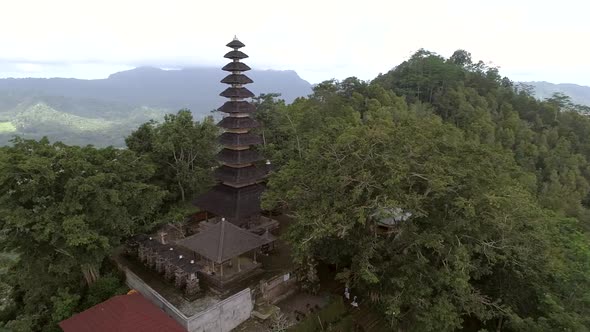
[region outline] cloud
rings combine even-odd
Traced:
[[[114,65],[106,64],[58,64],[28,63],[6,63],[0,62],[0,69],[1,77],[8,78],[29,78],[27,77],[44,78],[60,77],[67,78],[98,79],[107,77],[112,73],[131,69],[135,66]]]
[[[252,67],[296,70],[302,77],[314,82],[334,77],[341,78],[353,75],[363,79],[369,79],[392,68],[421,47],[448,56],[458,48],[470,50],[474,58],[493,62],[509,72],[538,70],[540,76],[585,66],[590,52],[584,41],[590,33],[590,22],[584,17],[590,9],[590,1],[562,0],[559,5],[547,0],[495,1],[471,0],[364,1],[302,0],[296,2],[256,1],[132,0],[119,1],[111,0],[93,1],[55,0],[51,1],[21,0],[4,3],[3,12],[7,13],[0,22],[0,39],[2,43],[0,62],[51,65],[76,65],[78,69],[117,66],[124,67],[146,65],[162,67],[221,66],[226,61],[221,57],[226,51],[224,46],[235,34],[247,44],[248,62]],[[563,76],[590,85],[586,70],[576,76]],[[80,77],[88,76],[82,71]]]

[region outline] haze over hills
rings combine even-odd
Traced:
[[[590,106],[590,87],[567,83],[557,84],[547,82],[543,81],[538,82],[522,82],[523,84],[533,86],[535,95],[539,99],[543,100],[544,99],[549,98],[555,93],[562,93],[570,97],[573,103],[583,105]]]
[[[227,73],[215,68],[193,68],[177,70],[164,70],[152,67],[141,67],[134,69],[113,74],[106,79],[88,80],[57,78],[44,79],[38,78],[12,79],[0,79],[0,90],[24,92],[31,92],[38,95],[63,96],[70,98],[86,98],[132,105],[172,109],[190,108],[195,114],[204,114],[218,107],[223,100],[218,94],[226,88],[220,81]],[[311,92],[311,84],[299,77],[295,71],[253,70],[247,73],[256,83],[248,87],[256,94],[274,92],[281,93],[282,98],[288,103],[300,96],[305,96]]]
[[[100,146],[110,145],[123,146],[125,136],[142,123],[153,119],[157,121],[162,120],[164,115],[185,108],[190,109],[198,120],[221,105],[225,100],[218,94],[226,88],[220,81],[227,73],[215,68],[194,68],[178,70],[166,70],[150,67],[141,67],[132,70],[115,73],[104,79],[90,80],[59,78],[49,78],[0,79],[0,145],[5,144],[15,135],[33,138],[47,136],[52,140],[60,140],[66,143],[82,145],[89,144]],[[295,71],[253,70],[247,73],[256,82],[248,87],[254,94],[267,93],[279,93],[288,104],[298,97],[311,94],[311,84],[299,77]]]

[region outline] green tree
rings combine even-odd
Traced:
[[[456,50],[453,54],[449,59],[449,62],[464,67],[471,65],[472,63],[471,53],[464,50]]]
[[[0,250],[12,251],[19,257],[6,278],[12,289],[12,296],[18,309],[18,318],[8,325],[17,330],[24,330],[15,326],[36,326],[28,330],[54,330],[57,320],[66,317],[78,303],[86,287],[99,280],[101,267],[106,259],[125,237],[150,229],[158,222],[155,218],[165,194],[159,187],[144,183],[154,174],[154,167],[131,151],[111,148],[101,149],[67,146],[61,143],[50,144],[46,139],[39,141],[16,139],[12,148],[4,148],[0,158],[0,234],[4,239],[0,245]]]
[[[142,125],[125,140],[130,150],[134,151],[157,167],[151,182],[168,191],[169,195],[166,199],[171,205],[179,200],[183,202],[197,194],[212,183],[212,174],[211,169],[215,164],[214,155],[218,149],[216,139],[218,132],[212,117],[205,118],[202,122],[194,121],[192,114],[189,110],[182,110],[175,114],[167,114],[162,124],[151,121]]]

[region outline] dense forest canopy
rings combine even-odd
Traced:
[[[299,263],[307,269],[309,282],[315,283],[317,264],[333,264],[339,268],[339,278],[360,291],[393,328],[414,331],[480,330],[535,331],[588,331],[590,253],[588,243],[589,153],[588,148],[590,119],[580,113],[586,107],[573,104],[566,96],[556,95],[546,101],[537,101],[528,90],[499,75],[498,69],[472,62],[469,52],[457,51],[448,59],[422,49],[393,70],[367,83],[351,77],[341,82],[331,81],[318,85],[310,98],[298,100],[289,106],[264,98],[259,116],[265,124],[265,135],[272,143],[266,146],[282,167],[271,177],[265,203],[267,208],[283,206],[296,220],[288,235]],[[388,235],[379,234],[375,219],[388,217],[398,209],[412,214],[408,220],[398,222]]]
[[[319,265],[330,265],[337,269],[336,277],[361,295],[361,303],[378,312],[387,326],[398,331],[590,331],[590,208],[590,118],[582,114],[588,110],[560,94],[541,102],[533,97],[530,89],[499,75],[498,69],[473,61],[469,53],[460,49],[448,59],[422,49],[405,62],[370,82],[352,78],[318,84],[308,98],[298,98],[289,106],[274,93],[255,97],[264,142],[262,150],[275,166],[263,202],[265,209],[280,208],[295,219],[284,238],[293,246],[294,259],[303,272],[304,285],[313,291],[317,286]],[[0,320],[15,331],[56,330],[55,322],[122,290],[106,258],[125,237],[161,223],[177,220],[186,210],[186,201],[210,185],[217,130],[210,119],[195,123],[190,112],[181,111],[159,123],[148,121],[126,139],[128,150],[71,147],[64,144],[16,139],[14,147],[3,147],[0,159],[0,235],[4,252],[2,275]]]

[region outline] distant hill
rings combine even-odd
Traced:
[[[590,106],[590,86],[582,86],[574,84],[565,83],[561,84],[555,84],[547,82],[522,82],[523,84],[533,86],[535,95],[539,99],[544,100],[542,99],[550,98],[554,93],[559,92],[569,96],[572,100],[573,103],[583,105]]]
[[[10,139],[16,135],[26,138],[38,139],[46,135],[52,141],[58,140],[68,144],[106,146],[111,145],[119,147],[124,146],[124,138],[142,123],[152,120],[161,121],[168,110],[144,107],[134,107],[109,103],[103,103],[97,100],[54,97],[33,96],[31,97],[22,97],[22,101],[11,108],[3,108],[0,112],[0,145],[8,144]],[[0,93],[0,100],[7,95]]]
[[[0,79],[0,91],[26,92],[39,95],[60,96],[71,98],[80,98],[95,99],[106,102],[115,102],[138,106],[143,106],[176,110],[183,108],[189,108],[196,114],[205,114],[221,105],[223,98],[218,95],[228,86],[219,82],[227,73],[222,71],[218,68],[194,68],[178,70],[166,70],[150,67],[142,67],[131,70],[120,72],[111,75],[106,79],[87,80],[59,78],[43,79],[36,78],[14,79]],[[255,82],[248,86],[255,94],[277,92],[289,103],[298,97],[307,95],[311,93],[311,84],[299,77],[295,71],[253,70],[246,73]]]
[[[196,68],[177,70],[165,70],[149,67],[142,67],[131,70],[115,73],[106,79],[88,80],[59,78],[43,79],[35,78],[13,79],[0,79],[0,145],[6,144],[13,135],[35,138],[47,136],[52,140],[60,140],[70,144],[103,146],[107,145],[124,146],[124,137],[140,124],[151,119],[159,121],[163,119],[164,114],[187,108],[191,110],[197,119],[209,115],[211,111],[221,106],[225,99],[218,95],[228,86],[219,82],[226,74],[218,68]],[[247,87],[257,95],[261,93],[280,93],[282,98],[289,103],[298,97],[311,94],[311,84],[299,77],[294,71],[252,70],[247,73],[255,82]]]

